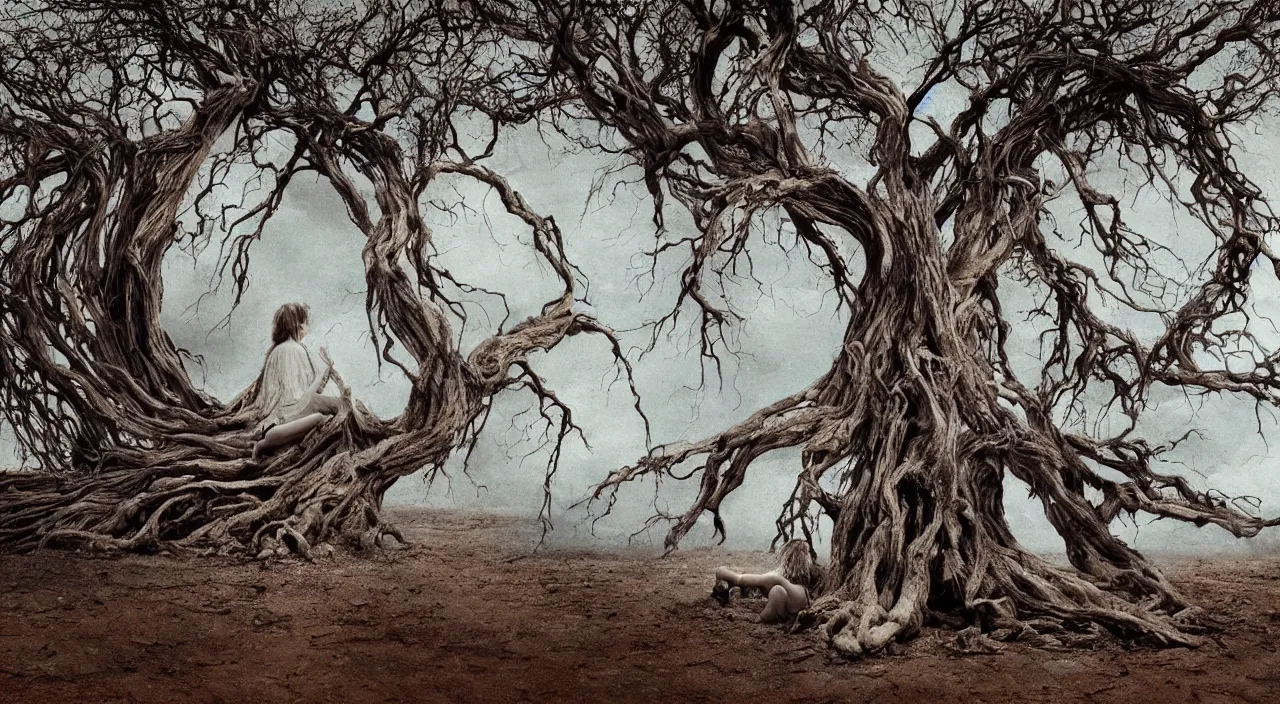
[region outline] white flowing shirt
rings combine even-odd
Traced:
[[[290,339],[275,346],[268,354],[257,399],[264,417],[258,427],[261,432],[273,425],[284,423],[303,410],[310,400],[316,378],[316,372],[306,347],[296,340]]]

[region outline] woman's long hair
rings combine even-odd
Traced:
[[[821,577],[821,568],[817,565],[812,548],[807,540],[795,539],[787,542],[781,550],[778,557],[780,574],[789,581],[810,591],[816,588]]]
[[[302,326],[309,322],[309,307],[302,303],[288,303],[281,306],[275,313],[273,317],[273,328],[272,337],[273,347],[291,339],[295,340],[299,338]]]

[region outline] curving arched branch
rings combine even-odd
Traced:
[[[566,337],[583,333],[603,336],[628,381],[632,371],[612,330],[575,307],[578,281],[554,218],[538,213],[501,175],[481,163],[493,150],[470,157],[458,143],[455,121],[476,114],[489,116],[495,129],[518,119],[521,100],[493,90],[513,70],[492,62],[500,37],[432,2],[365,5],[47,0],[0,13],[0,52],[27,57],[0,78],[0,206],[17,205],[20,217],[0,222],[0,402],[35,470],[0,475],[0,546],[19,550],[60,543],[119,549],[185,548],[308,553],[317,542],[351,539],[368,546],[400,533],[380,520],[381,497],[396,479],[422,469],[438,473],[451,453],[475,443],[495,394],[511,389],[530,390],[548,425],[559,427],[549,453],[547,496],[563,443],[575,429],[571,412],[526,360],[533,350],[551,350]],[[345,410],[299,444],[257,465],[248,456],[258,415],[256,382],[227,403],[196,392],[160,323],[162,257],[176,243],[202,249],[220,235],[222,272],[229,270],[239,297],[247,283],[250,253],[295,175],[313,170],[328,180],[366,241],[363,253],[369,323],[383,359],[400,367],[413,383],[408,407],[394,419],[379,419],[354,400],[338,374]],[[453,327],[467,316],[456,297],[477,290],[438,266],[419,204],[436,174],[469,176],[497,190],[507,210],[533,229],[534,248],[554,270],[564,288],[541,312],[482,342],[464,358]],[[238,200],[223,200],[220,192],[247,174],[249,183]],[[180,229],[180,208],[192,203],[195,229]],[[356,175],[372,183],[374,203],[365,202]],[[276,139],[288,145],[283,157],[269,147]],[[46,22],[44,10],[59,10],[58,19]]]

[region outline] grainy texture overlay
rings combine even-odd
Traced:
[[[791,496],[770,510],[782,541],[830,527],[827,567],[801,620],[841,654],[856,658],[894,647],[938,623],[961,631],[970,650],[1018,640],[1049,647],[1119,638],[1135,644],[1198,645],[1213,632],[1201,609],[1142,554],[1112,534],[1115,520],[1138,513],[1249,537],[1280,523],[1251,497],[1225,494],[1160,464],[1190,434],[1154,439],[1137,427],[1159,390],[1232,396],[1263,414],[1280,405],[1280,350],[1252,298],[1254,276],[1280,267],[1271,237],[1280,224],[1260,185],[1238,160],[1247,133],[1275,111],[1280,80],[1280,1],[894,0],[408,0],[404,2],[21,0],[0,14],[0,236],[0,408],[33,471],[0,474],[0,550],[48,547],[308,558],[337,544],[373,551],[403,536],[381,513],[386,492],[399,478],[469,455],[503,397],[531,399],[545,519],[565,444],[582,433],[571,408],[539,369],[541,354],[586,338],[600,343],[645,433],[647,453],[625,466],[603,468],[586,506],[607,514],[631,483],[693,479],[697,494],[678,510],[653,502],[671,550],[703,519],[723,535],[722,507],[766,453],[794,451]],[[629,350],[588,302],[589,285],[554,214],[533,205],[491,159],[503,132],[533,125],[579,151],[616,160],[587,190],[602,198],[610,181],[644,184],[655,241],[636,260],[682,259],[667,312],[640,326],[655,341],[683,329],[711,379],[745,317],[723,289],[728,279],[764,285],[752,263],[762,246],[803,262],[839,311],[843,336],[822,374],[700,438],[651,438]],[[217,251],[220,273],[238,296],[247,287],[252,249],[299,174],[322,179],[359,237],[366,331],[386,368],[400,371],[411,388],[401,410],[384,418],[354,399],[340,374],[341,410],[303,441],[258,461],[249,457],[259,384],[219,399],[193,383],[197,353],[178,346],[162,324],[164,258],[175,245]],[[439,198],[453,179],[491,191],[549,285],[537,308],[513,314],[502,292],[461,280],[443,264],[424,211],[467,212],[470,203]],[[1027,488],[1064,544],[1068,565],[1049,563],[1015,537],[1002,494],[1010,476]],[[1176,238],[1151,231],[1128,206],[1139,193],[1177,213]],[[1009,344],[1019,316],[1038,328],[1033,370]],[[482,298],[507,313],[464,345]],[[960,109],[938,117],[922,110],[936,90],[958,96]],[[1024,317],[1008,310],[1010,287],[1033,300]],[[1106,183],[1100,164],[1114,162],[1126,183]]]
[[[378,559],[336,558],[268,566],[215,559],[70,557],[56,552],[0,557],[0,688],[8,702],[308,702],[729,701],[748,696],[782,702],[1176,702],[1271,702],[1280,683],[1280,558],[1158,561],[1173,582],[1215,614],[1230,621],[1230,633],[1197,649],[1122,649],[1112,643],[1094,650],[1045,650],[1012,643],[997,655],[959,653],[954,632],[928,628],[897,655],[852,663],[836,657],[822,643],[754,622],[761,601],[735,602],[724,609],[710,599],[711,569],[724,563],[755,569],[773,562],[767,554],[698,549],[659,559],[657,550],[527,552],[538,539],[537,522],[482,515],[396,513],[392,517],[419,546]]]

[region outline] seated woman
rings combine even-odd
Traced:
[[[256,402],[263,417],[258,426],[260,438],[253,447],[253,459],[258,461],[266,451],[294,443],[337,413],[341,407],[340,399],[320,394],[330,379],[333,364],[324,348],[320,348],[321,358],[327,365],[323,374],[317,375],[307,349],[301,342],[308,332],[309,312],[305,304],[289,303],[278,309],[273,318],[273,346],[268,352],[261,377]]]
[[[809,591],[816,587],[821,574],[820,568],[816,565],[810,544],[804,540],[791,540],[785,544],[779,554],[779,563],[776,569],[763,574],[740,574],[722,566],[715,571],[716,585],[713,589],[713,595],[727,602],[728,590],[737,585],[744,593],[747,589],[758,588],[767,594],[767,602],[760,616],[761,622],[768,623],[782,622],[797,615],[809,605]]]

